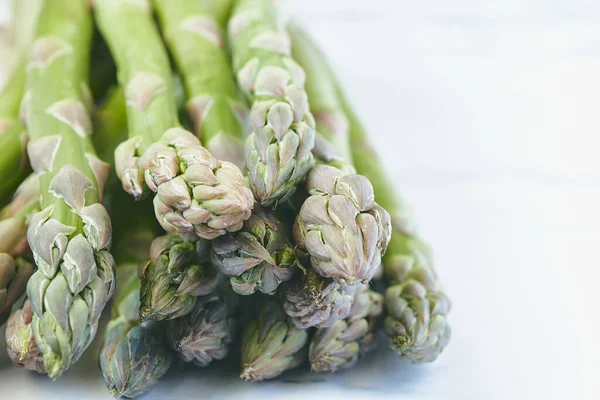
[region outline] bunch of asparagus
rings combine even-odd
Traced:
[[[283,21],[273,0],[41,0],[23,17],[21,46],[14,46],[19,58],[0,94],[0,204],[6,204],[0,213],[0,325],[6,321],[6,346],[14,364],[57,379],[81,357],[97,334],[100,316],[112,297],[111,320],[103,333],[104,343],[98,360],[106,385],[114,396],[137,397],[157,382],[177,359],[204,367],[227,356],[232,345],[241,347],[241,379],[255,381],[270,379],[307,361],[315,372],[330,372],[351,367],[375,346],[380,327],[388,337],[391,349],[412,363],[434,361],[450,340],[447,316],[451,305],[436,276],[429,247],[417,236],[360,123],[320,48],[297,26]],[[383,267],[383,286],[370,284]]]

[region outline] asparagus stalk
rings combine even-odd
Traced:
[[[318,329],[310,342],[309,353],[309,359],[312,371],[321,372],[334,372],[340,369],[347,369],[353,367],[361,356],[375,348],[377,322],[383,311],[383,295],[368,289],[368,284],[358,290],[348,317],[342,320],[336,321],[331,327]]]
[[[306,72],[306,88],[311,104],[311,109],[317,118],[319,134],[339,152],[328,156],[324,163],[316,166],[308,175],[307,186],[310,196],[302,205],[294,226],[294,237],[299,248],[310,254],[313,268],[324,277],[331,278],[342,284],[353,285],[361,282],[366,283],[373,277],[390,240],[390,218],[388,213],[376,203],[372,184],[367,177],[357,174],[351,164],[347,125],[336,93],[336,88],[326,73],[326,63],[322,55],[307,44],[305,38],[292,28],[293,47],[295,58]]]
[[[245,149],[245,159],[250,185],[256,199],[264,206],[275,207],[289,198],[314,164],[314,160],[311,151],[314,146],[315,128],[314,119],[309,110],[307,97],[304,87],[305,74],[301,67],[291,58],[290,39],[286,32],[282,30],[277,11],[272,0],[240,0],[236,4],[228,26],[234,71],[239,85],[251,104],[250,119],[252,131],[246,140]]]
[[[240,377],[248,381],[259,381],[273,378],[288,370],[300,365],[305,360],[305,347],[307,343],[308,336],[306,331],[296,327],[290,318],[286,315],[277,299],[273,297],[261,299],[255,318],[244,328],[242,339],[242,371]]]
[[[244,167],[243,150],[245,108],[238,98],[238,93],[222,34],[222,27],[226,22],[221,9],[232,4],[232,0],[222,0],[210,2],[179,0],[154,0],[166,41],[183,81],[188,99],[187,109],[194,126],[195,133],[200,139],[202,143],[216,158],[234,163],[240,168]]]
[[[27,137],[24,126],[19,120],[19,109],[24,93],[26,74],[26,65],[27,61],[26,52],[32,41],[35,33],[36,25],[44,0],[24,0],[15,4],[13,21],[12,55],[9,59],[13,59],[9,69],[11,71],[0,93],[0,149],[2,149],[2,157],[0,157],[0,202],[7,196],[26,178],[30,171],[29,163],[25,152]]]
[[[233,308],[224,295],[213,294],[199,300],[191,313],[183,317],[169,321],[167,333],[168,339],[171,346],[185,362],[191,362],[200,367],[206,367],[214,360],[220,360],[226,357],[234,335],[235,321],[232,317]]]
[[[0,149],[2,149],[2,157],[0,157],[0,201],[10,194],[27,176],[30,170],[29,163],[25,151],[27,136],[24,126],[19,120],[19,109],[24,90],[26,75],[26,58],[23,56],[23,60],[17,64],[7,79],[7,83],[0,93]]]
[[[389,210],[393,221],[393,234],[383,261],[386,282],[389,286],[385,295],[385,306],[387,315],[385,321],[385,330],[390,339],[390,346],[401,356],[414,363],[434,361],[451,339],[451,331],[447,318],[451,307],[449,299],[443,290],[441,282],[437,276],[433,265],[431,248],[417,236],[406,206],[397,195],[394,186],[390,184],[383,165],[371,145],[366,131],[337,81],[334,73],[325,62],[322,71],[336,87],[338,98],[349,124],[349,134],[351,142],[352,156],[358,172],[368,177],[373,185],[379,204]],[[302,41],[302,48],[325,59],[316,45],[296,27],[293,31],[295,37]]]
[[[137,275],[137,267],[146,257],[156,230],[156,223],[146,207],[152,204],[134,204],[133,200],[125,198],[123,195],[113,194],[112,203],[112,216],[115,223],[114,251],[117,266],[117,284],[111,319],[106,329],[103,346],[99,356],[99,364],[107,387],[113,396],[134,398],[148,391],[168,370],[172,362],[172,355],[168,347],[164,332],[165,327],[161,324],[153,321],[141,322],[139,317],[141,281]]]
[[[205,239],[212,239],[230,231],[239,230],[250,215],[253,203],[251,193],[244,185],[241,171],[234,164],[219,161],[203,147],[194,135],[178,127],[177,112],[168,57],[152,18],[148,1],[95,0],[96,22],[111,51],[117,66],[119,84],[125,88],[130,139],[120,145],[115,152],[116,170],[125,190],[138,199],[145,197],[150,189],[158,194],[154,197],[155,213],[164,230],[185,234],[193,233]]]
[[[30,101],[26,108],[26,121],[31,140],[28,147],[30,161],[40,180],[41,194],[41,211],[33,216],[28,231],[28,240],[39,270],[30,279],[27,292],[34,312],[32,324],[35,340],[43,354],[44,364],[49,377],[56,380],[72,363],[77,361],[95,335],[99,317],[114,288],[114,261],[108,250],[112,230],[109,216],[100,201],[109,166],[97,158],[90,137],[92,127],[88,112],[88,92],[87,85],[89,54],[93,24],[88,3],[84,0],[47,0],[38,23],[38,34],[29,58],[26,90]]]
[[[204,240],[188,240],[177,233],[156,238],[153,242],[150,251],[150,259],[140,266],[140,276],[142,280],[142,285],[140,293],[140,317],[142,321],[173,319],[186,315],[192,311],[198,296],[208,295],[215,290],[219,281],[219,273],[208,263],[209,255],[209,243]]]

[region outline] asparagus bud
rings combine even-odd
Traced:
[[[383,296],[376,292],[367,289],[367,285],[357,291],[352,308],[347,318],[336,322],[330,328],[322,328],[317,331],[311,341],[309,351],[309,358],[312,370],[318,372],[334,372],[339,369],[345,369],[353,367],[361,356],[373,349],[375,345],[377,320],[383,311]]]
[[[294,238],[299,247],[310,254],[313,268],[321,275],[349,285],[368,282],[373,276],[390,239],[391,224],[389,214],[375,203],[373,188],[368,179],[363,176],[328,165],[318,165],[310,173],[307,180],[307,186],[311,195],[303,204],[294,226]]]
[[[43,359],[43,355],[36,343],[31,325],[34,314],[30,301],[26,300],[23,306],[12,314],[8,320],[5,332],[5,337],[8,354],[12,361],[14,366],[27,369],[39,373],[46,373]]]
[[[209,244],[203,240],[186,241],[181,235],[172,234],[158,238],[153,241],[150,253],[151,259],[141,266],[140,273],[142,284],[140,295],[140,318],[144,321],[152,319],[157,320],[171,319],[183,316],[191,312],[198,296],[206,295],[214,291],[219,281],[219,275],[207,261]]]
[[[223,298],[216,295],[212,295],[198,300],[193,311],[184,317],[176,319],[170,321],[167,332],[169,343],[185,362],[193,362],[196,366],[203,367],[207,366],[214,360],[220,360],[226,357],[229,351],[229,347],[233,339],[235,324],[235,320],[231,317],[232,307],[225,302]]]
[[[282,292],[282,301],[285,312],[290,316],[297,327],[303,329],[311,327],[325,327],[330,326],[338,320],[346,317],[350,311],[353,300],[354,287],[343,286],[333,280],[320,277],[313,269],[309,269],[304,273],[298,275],[294,280],[285,286]]]
[[[230,277],[232,287],[238,294],[247,295],[251,294],[258,290],[263,293],[270,294],[274,293],[280,283],[290,280],[296,271],[296,267],[300,265],[293,248],[287,237],[283,224],[277,220],[272,212],[257,205],[251,217],[244,224],[242,230],[215,239],[212,244],[212,261],[222,272]]]
[[[439,282],[426,258],[411,258],[408,254],[420,254],[427,247],[420,241],[414,239],[406,241],[406,248],[409,252],[388,258],[386,268],[388,275],[388,282],[393,283],[387,290],[385,296],[386,309],[388,314],[385,320],[385,330],[390,338],[390,346],[409,361],[415,363],[429,362],[434,361],[449,342],[452,333],[447,318],[451,307],[449,299],[440,287]]]
[[[288,370],[300,365],[305,360],[305,347],[308,336],[305,330],[297,328],[290,318],[286,315],[278,301],[274,298],[268,298],[261,302],[256,317],[244,329],[242,340],[242,371],[240,377],[248,381],[259,381],[273,378]]]

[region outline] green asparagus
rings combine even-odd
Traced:
[[[247,111],[238,98],[237,88],[229,62],[222,33],[222,26],[227,22],[222,9],[231,7],[233,0],[221,0],[209,2],[180,0],[154,0],[166,41],[175,61],[179,73],[183,80],[188,98],[187,109],[194,126],[195,132],[203,144],[217,159],[231,162],[240,168],[244,166],[243,152],[244,122]]]
[[[169,369],[172,361],[172,356],[165,338],[163,325],[153,321],[141,322],[139,317],[141,281],[137,275],[137,267],[147,255],[156,230],[156,222],[149,211],[151,204],[135,204],[132,199],[123,198],[124,192],[112,194],[111,205],[111,212],[115,225],[115,233],[113,251],[117,265],[117,282],[111,320],[107,326],[103,345],[99,358],[100,368],[109,391],[116,397],[125,397],[134,398],[149,390]]]
[[[196,366],[203,367],[207,366],[214,360],[220,360],[226,357],[234,335],[235,321],[232,317],[233,305],[228,303],[224,295],[214,294],[201,298],[196,304],[192,312],[183,317],[169,321],[167,333],[168,339],[171,346],[185,362],[193,362]]]
[[[142,321],[172,319],[183,316],[191,312],[196,302],[198,296],[207,295],[214,291],[219,282],[219,274],[209,263],[209,250],[210,244],[204,240],[195,238],[191,240],[179,234],[170,234],[155,239],[152,244],[150,252],[150,259],[140,266],[140,276],[142,280],[142,285],[140,293],[140,317]]]
[[[244,185],[241,171],[233,164],[219,161],[203,147],[195,136],[179,127],[171,73],[167,54],[153,21],[148,1],[96,0],[94,4],[97,24],[111,50],[117,66],[119,83],[125,88],[130,139],[121,144],[115,152],[115,164],[117,173],[123,184],[124,189],[138,199],[145,197],[150,189],[157,194],[154,199],[156,217],[166,231],[186,234],[193,233],[205,239],[212,239],[230,231],[239,230],[250,215],[253,203],[251,193]]]
[[[290,39],[286,32],[281,27],[277,10],[272,0],[240,0],[236,4],[228,26],[233,63],[239,86],[245,94],[251,104],[250,121],[252,131],[245,142],[245,159],[250,185],[256,199],[264,206],[275,207],[289,198],[312,167],[314,162],[311,151],[314,146],[315,128],[314,118],[310,112],[304,85],[305,75],[301,67],[291,58]]]
[[[313,267],[322,276],[335,279],[341,283],[351,285],[361,282],[368,282],[374,275],[389,242],[391,233],[389,213],[376,203],[372,184],[367,177],[357,174],[351,164],[347,125],[337,95],[336,88],[326,73],[326,62],[322,54],[314,49],[298,29],[291,29],[294,53],[296,59],[306,72],[306,88],[311,104],[311,109],[317,118],[319,134],[339,152],[322,161],[326,163],[317,165],[309,174],[306,183],[310,196],[302,205],[294,227],[294,237],[299,247],[310,254]]]
[[[90,137],[92,125],[88,114],[89,104],[87,84],[92,27],[93,23],[89,6],[86,0],[46,0],[38,24],[38,32],[29,57],[26,89],[28,100],[25,110],[27,128],[31,138],[28,147],[29,160],[40,180],[41,194],[41,211],[32,217],[27,236],[38,270],[29,281],[27,291],[34,314],[31,324],[37,344],[42,352],[45,368],[50,378],[57,379],[72,363],[76,362],[95,336],[99,317],[114,288],[114,261],[108,250],[112,230],[109,216],[100,202],[109,167],[96,156]]]
[[[212,242],[212,262],[222,272],[230,277],[231,286],[237,294],[249,295],[257,291],[273,295],[280,283],[288,281],[294,276],[300,265],[293,247],[288,239],[286,230],[282,223],[278,221],[271,211],[256,204],[251,217],[244,224],[242,230],[219,237]]]
[[[377,322],[383,311],[383,295],[368,289],[368,284],[363,288],[358,289],[350,312],[347,318],[335,322],[331,327],[318,329],[310,342],[309,353],[309,360],[313,371],[320,372],[334,372],[339,369],[347,369],[353,367],[361,356],[372,350],[375,346]]]
[[[325,80],[335,85],[339,102],[349,124],[349,134],[352,145],[352,156],[358,173],[363,174],[371,181],[380,205],[390,211],[393,224],[393,232],[388,250],[383,259],[386,281],[389,286],[385,295],[385,306],[387,315],[385,321],[385,330],[390,338],[390,344],[401,356],[414,363],[434,361],[450,340],[451,332],[447,317],[451,307],[449,299],[443,291],[441,282],[434,271],[431,248],[416,235],[405,204],[398,197],[394,187],[386,175],[384,166],[371,145],[365,130],[341,88],[331,68],[323,61],[322,70]],[[301,49],[316,55],[318,59],[325,60],[324,56],[313,42],[296,27],[293,36],[302,42]]]
[[[259,301],[257,313],[254,318],[244,329],[242,339],[242,371],[240,377],[248,381],[259,381],[273,378],[286,371],[302,364],[305,359],[305,347],[307,343],[308,336],[306,331],[296,327],[290,318],[286,315],[277,299],[272,296]]]

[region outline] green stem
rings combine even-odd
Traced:
[[[182,0],[154,0],[155,5],[167,43],[184,83],[188,100],[188,111],[195,127],[195,132],[207,149],[219,159],[232,162],[239,166],[243,165],[243,154],[242,141],[244,137],[243,118],[246,110],[239,100],[235,81],[224,45],[222,26],[225,22],[221,15],[224,7],[233,2],[223,0],[211,3]]]
[[[309,98],[311,111],[315,117],[317,124],[317,131],[320,136],[334,147],[337,153],[337,159],[351,165],[352,161],[351,148],[348,133],[348,127],[337,92],[336,82],[330,78],[326,57],[318,47],[295,25],[290,25],[289,30],[292,41],[292,48],[294,57],[302,66],[306,74],[305,88]]]
[[[144,1],[96,0],[94,3],[96,23],[110,49],[117,66],[117,77],[120,85],[125,89],[127,101],[127,114],[130,138],[139,138],[138,151],[140,155],[169,129],[179,125],[171,70],[167,53],[157,28],[153,21],[150,6]]]
[[[124,90],[119,87],[114,89],[110,92],[106,101],[95,113],[93,117],[94,133],[92,140],[100,158],[111,165],[114,165],[114,152],[116,148],[121,142],[127,138],[127,123],[126,106],[124,94]]]

